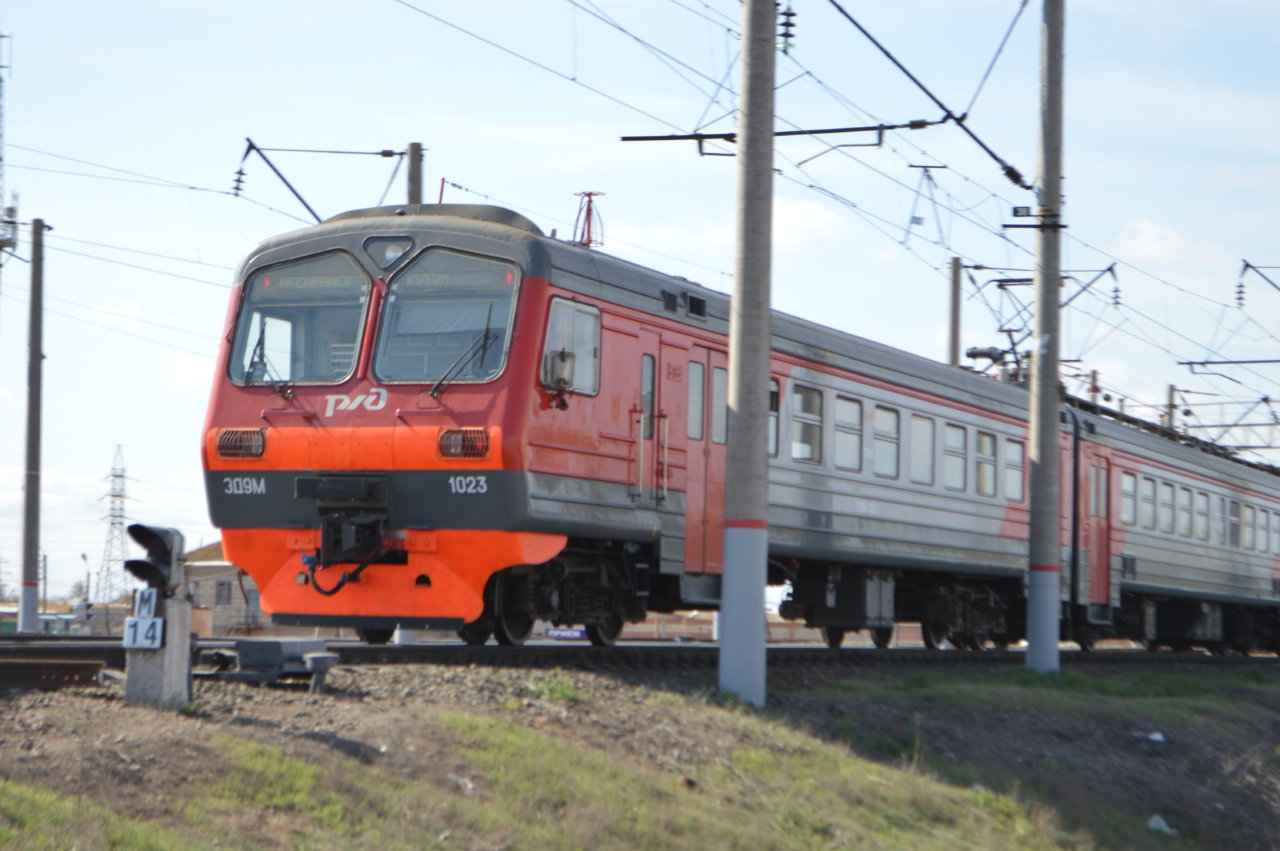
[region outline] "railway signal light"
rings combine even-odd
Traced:
[[[177,574],[177,567],[182,555],[184,540],[183,535],[177,529],[151,526],[140,524],[132,524],[127,529],[129,536],[148,553],[145,559],[126,560],[124,567],[150,588],[167,589]]]

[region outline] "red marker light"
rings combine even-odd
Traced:
[[[513,285],[514,281],[514,273],[510,270],[506,270],[506,284],[509,286]]]
[[[262,279],[263,283],[263,289],[266,290],[270,288],[271,282],[269,277],[265,277]]]

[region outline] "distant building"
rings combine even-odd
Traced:
[[[205,637],[241,636],[259,633],[270,626],[270,620],[263,615],[259,600],[259,592],[251,577],[235,565],[223,560],[220,541],[187,553],[185,557],[187,586],[193,605],[193,630]]]

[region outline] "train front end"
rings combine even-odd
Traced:
[[[537,330],[523,326],[542,322],[542,311],[524,307],[545,298],[545,282],[527,274],[539,235],[534,226],[505,210],[440,205],[356,211],[258,245],[241,267],[221,350],[202,446],[211,519],[222,530],[224,557],[250,574],[259,589],[262,609],[281,625],[352,627],[369,640],[385,640],[395,628],[462,628],[494,610],[493,578],[506,567],[547,562],[565,546],[565,536],[521,529],[526,503],[519,445],[523,414],[534,391]]]

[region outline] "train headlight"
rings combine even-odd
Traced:
[[[257,458],[262,457],[265,451],[265,428],[227,428],[218,430],[217,437],[217,453],[219,458],[228,459]]]
[[[438,442],[440,456],[444,458],[484,458],[489,452],[489,437],[487,431],[482,428],[454,428],[441,431]]]

